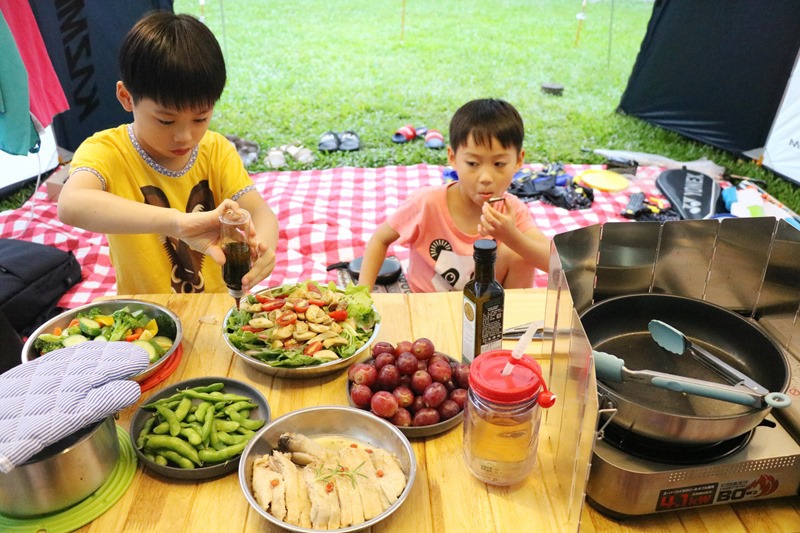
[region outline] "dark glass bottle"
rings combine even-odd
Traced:
[[[237,308],[243,293],[241,279],[251,269],[250,248],[246,238],[250,221],[250,214],[245,210],[241,209],[237,210],[229,209],[220,216],[220,234],[222,248],[227,260],[223,266],[223,278],[229,290],[230,295],[235,299]]]
[[[471,363],[481,353],[502,347],[504,299],[504,288],[495,278],[494,270],[497,250],[496,241],[482,238],[474,243],[475,276],[466,285],[463,290],[462,351],[462,361]]]

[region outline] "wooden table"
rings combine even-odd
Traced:
[[[553,451],[548,444],[548,431],[554,431],[543,424],[540,442],[538,467],[525,483],[509,488],[489,487],[470,475],[463,461],[461,426],[433,438],[412,441],[418,464],[417,479],[407,500],[396,512],[372,530],[390,532],[402,531],[467,533],[551,531],[569,531],[566,504],[555,488],[569,476],[557,476],[553,466]],[[110,510],[79,531],[228,532],[278,531],[274,526],[252,509],[241,492],[237,474],[202,482],[183,482],[165,478],[140,465],[130,488]],[[142,395],[141,403],[158,390],[185,379],[201,376],[227,376],[253,384],[268,398],[273,418],[304,407],[329,404],[346,405],[346,373],[304,381],[274,378],[249,367],[228,348],[221,334],[221,322],[232,302],[226,294],[197,295],[133,295],[138,298],[166,305],[180,317],[184,328],[183,358],[177,370],[164,382]],[[800,499],[792,497],[666,513],[618,523],[584,506],[581,531],[783,531],[800,531]],[[391,342],[428,336],[441,351],[460,357],[460,294],[434,294],[375,294],[373,300],[383,319],[378,339]],[[521,324],[544,315],[545,292],[540,289],[507,291],[505,327]],[[127,429],[137,404],[121,413],[118,424]]]

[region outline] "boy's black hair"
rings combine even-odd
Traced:
[[[193,16],[163,10],[149,12],[143,16],[125,36],[120,49],[118,59],[121,80],[136,102],[144,98],[150,99],[167,108],[182,110],[191,109],[206,109],[214,106],[221,96],[226,82],[226,69],[221,49],[213,33],[201,22]]]
[[[453,116],[450,123],[449,135],[450,145],[454,152],[466,145],[471,134],[475,144],[482,146],[491,146],[494,138],[505,148],[514,147],[519,153],[522,149],[524,137],[524,122],[515,107],[503,100],[487,98],[473,100],[460,107]]]

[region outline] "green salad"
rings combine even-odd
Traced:
[[[380,317],[375,309],[367,287],[350,284],[343,290],[331,282],[326,285],[311,281],[292,284],[249,295],[242,299],[239,309],[230,313],[224,326],[228,341],[242,353],[275,367],[300,367],[316,365],[353,356],[371,337]]]

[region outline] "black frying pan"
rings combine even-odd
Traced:
[[[581,323],[594,350],[607,352],[624,359],[626,367],[633,370],[652,370],[720,383],[726,383],[719,375],[687,354],[679,356],[664,350],[653,339],[648,329],[649,320],[660,320],[680,330],[692,341],[772,391],[785,392],[789,379],[788,365],[783,353],[757,324],[735,313],[710,303],[685,297],[657,294],[636,294],[604,300],[587,309],[581,316]],[[759,425],[770,411],[770,407],[758,408],[656,388],[642,383],[597,383],[602,406],[611,402],[618,410],[612,422],[641,436],[685,445],[708,444],[739,436]]]

